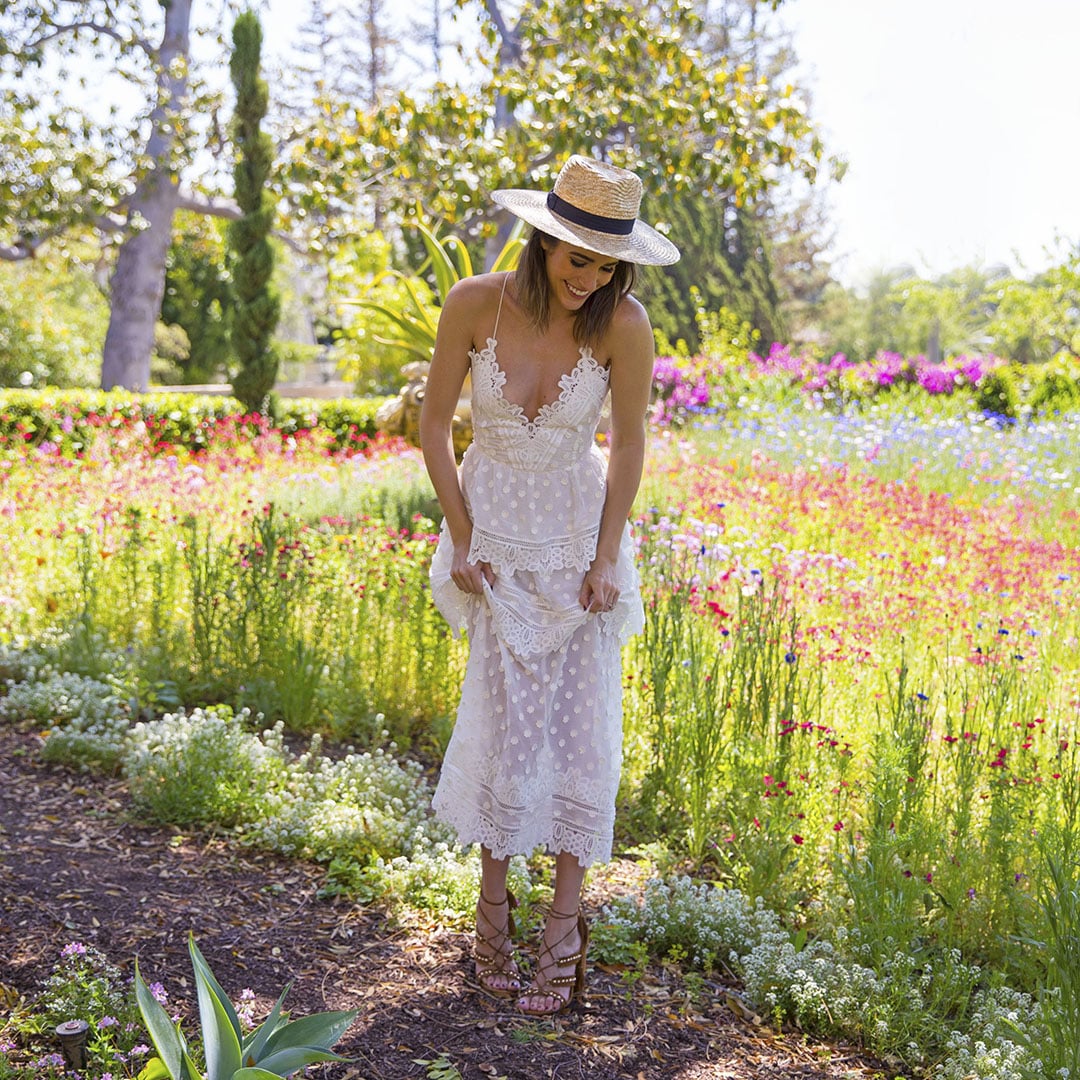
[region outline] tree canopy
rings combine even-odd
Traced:
[[[728,64],[705,58],[698,45],[706,26],[688,0],[525,0],[512,26],[495,0],[486,0],[484,25],[487,53],[481,59],[483,75],[476,90],[439,83],[423,95],[402,93],[373,114],[368,137],[379,153],[374,166],[385,171],[385,197],[403,211],[419,200],[431,214],[476,231],[491,219],[489,192],[500,186],[545,184],[571,152],[586,152],[639,172],[652,193],[685,191],[747,200],[767,187],[774,169],[794,170],[813,177],[822,149],[811,137],[803,106],[791,86],[774,96],[746,64]]]

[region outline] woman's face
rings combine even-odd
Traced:
[[[581,308],[591,294],[607,285],[612,279],[618,260],[588,250],[560,240],[553,242],[552,246],[544,245],[547,275],[551,299],[569,312],[575,312]]]

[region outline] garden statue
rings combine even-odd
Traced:
[[[397,396],[384,403],[376,412],[375,423],[378,430],[386,434],[400,436],[411,445],[419,446],[419,418],[425,390],[429,366],[427,362],[415,361],[403,366],[401,370],[407,382]],[[459,400],[453,416],[452,435],[456,455],[460,458],[472,440],[471,398],[464,394]]]

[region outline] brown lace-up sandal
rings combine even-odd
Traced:
[[[481,892],[477,907],[477,921],[473,955],[476,979],[483,992],[497,998],[512,998],[520,995],[520,975],[513,955],[512,942],[516,932],[513,910],[517,907],[517,901],[511,892],[507,890],[506,899],[498,903],[492,902]],[[480,902],[490,910],[507,906],[507,930],[484,934],[480,928]],[[504,977],[509,985],[504,986],[492,985],[491,979]],[[493,925],[492,921],[485,913],[484,918],[489,925]]]
[[[576,916],[576,923],[551,947],[542,936],[537,958],[537,973],[525,990],[518,995],[518,1010],[526,1015],[541,1017],[555,1016],[567,1011],[584,994],[586,959],[589,935],[588,924],[580,913],[565,914],[552,910],[549,916],[560,919],[572,919]],[[556,951],[560,945],[571,937],[576,929],[580,938],[580,945],[577,951],[565,957],[559,957]],[[524,1003],[529,997],[546,997],[558,1003],[554,1009],[536,1009],[526,1007]],[[564,999],[557,988],[570,987],[570,994]],[[554,968],[557,973],[553,975],[542,974],[545,968]]]

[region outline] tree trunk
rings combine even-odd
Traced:
[[[165,13],[165,31],[156,59],[158,104],[150,115],[150,132],[145,153],[147,164],[128,205],[129,235],[120,248],[111,282],[110,319],[104,347],[101,384],[104,390],[120,387],[143,392],[148,386],[155,324],[160,314],[165,282],[166,259],[171,239],[173,217],[179,201],[178,177],[173,159],[187,82],[185,71],[189,54],[191,0],[174,0],[162,6]]]

